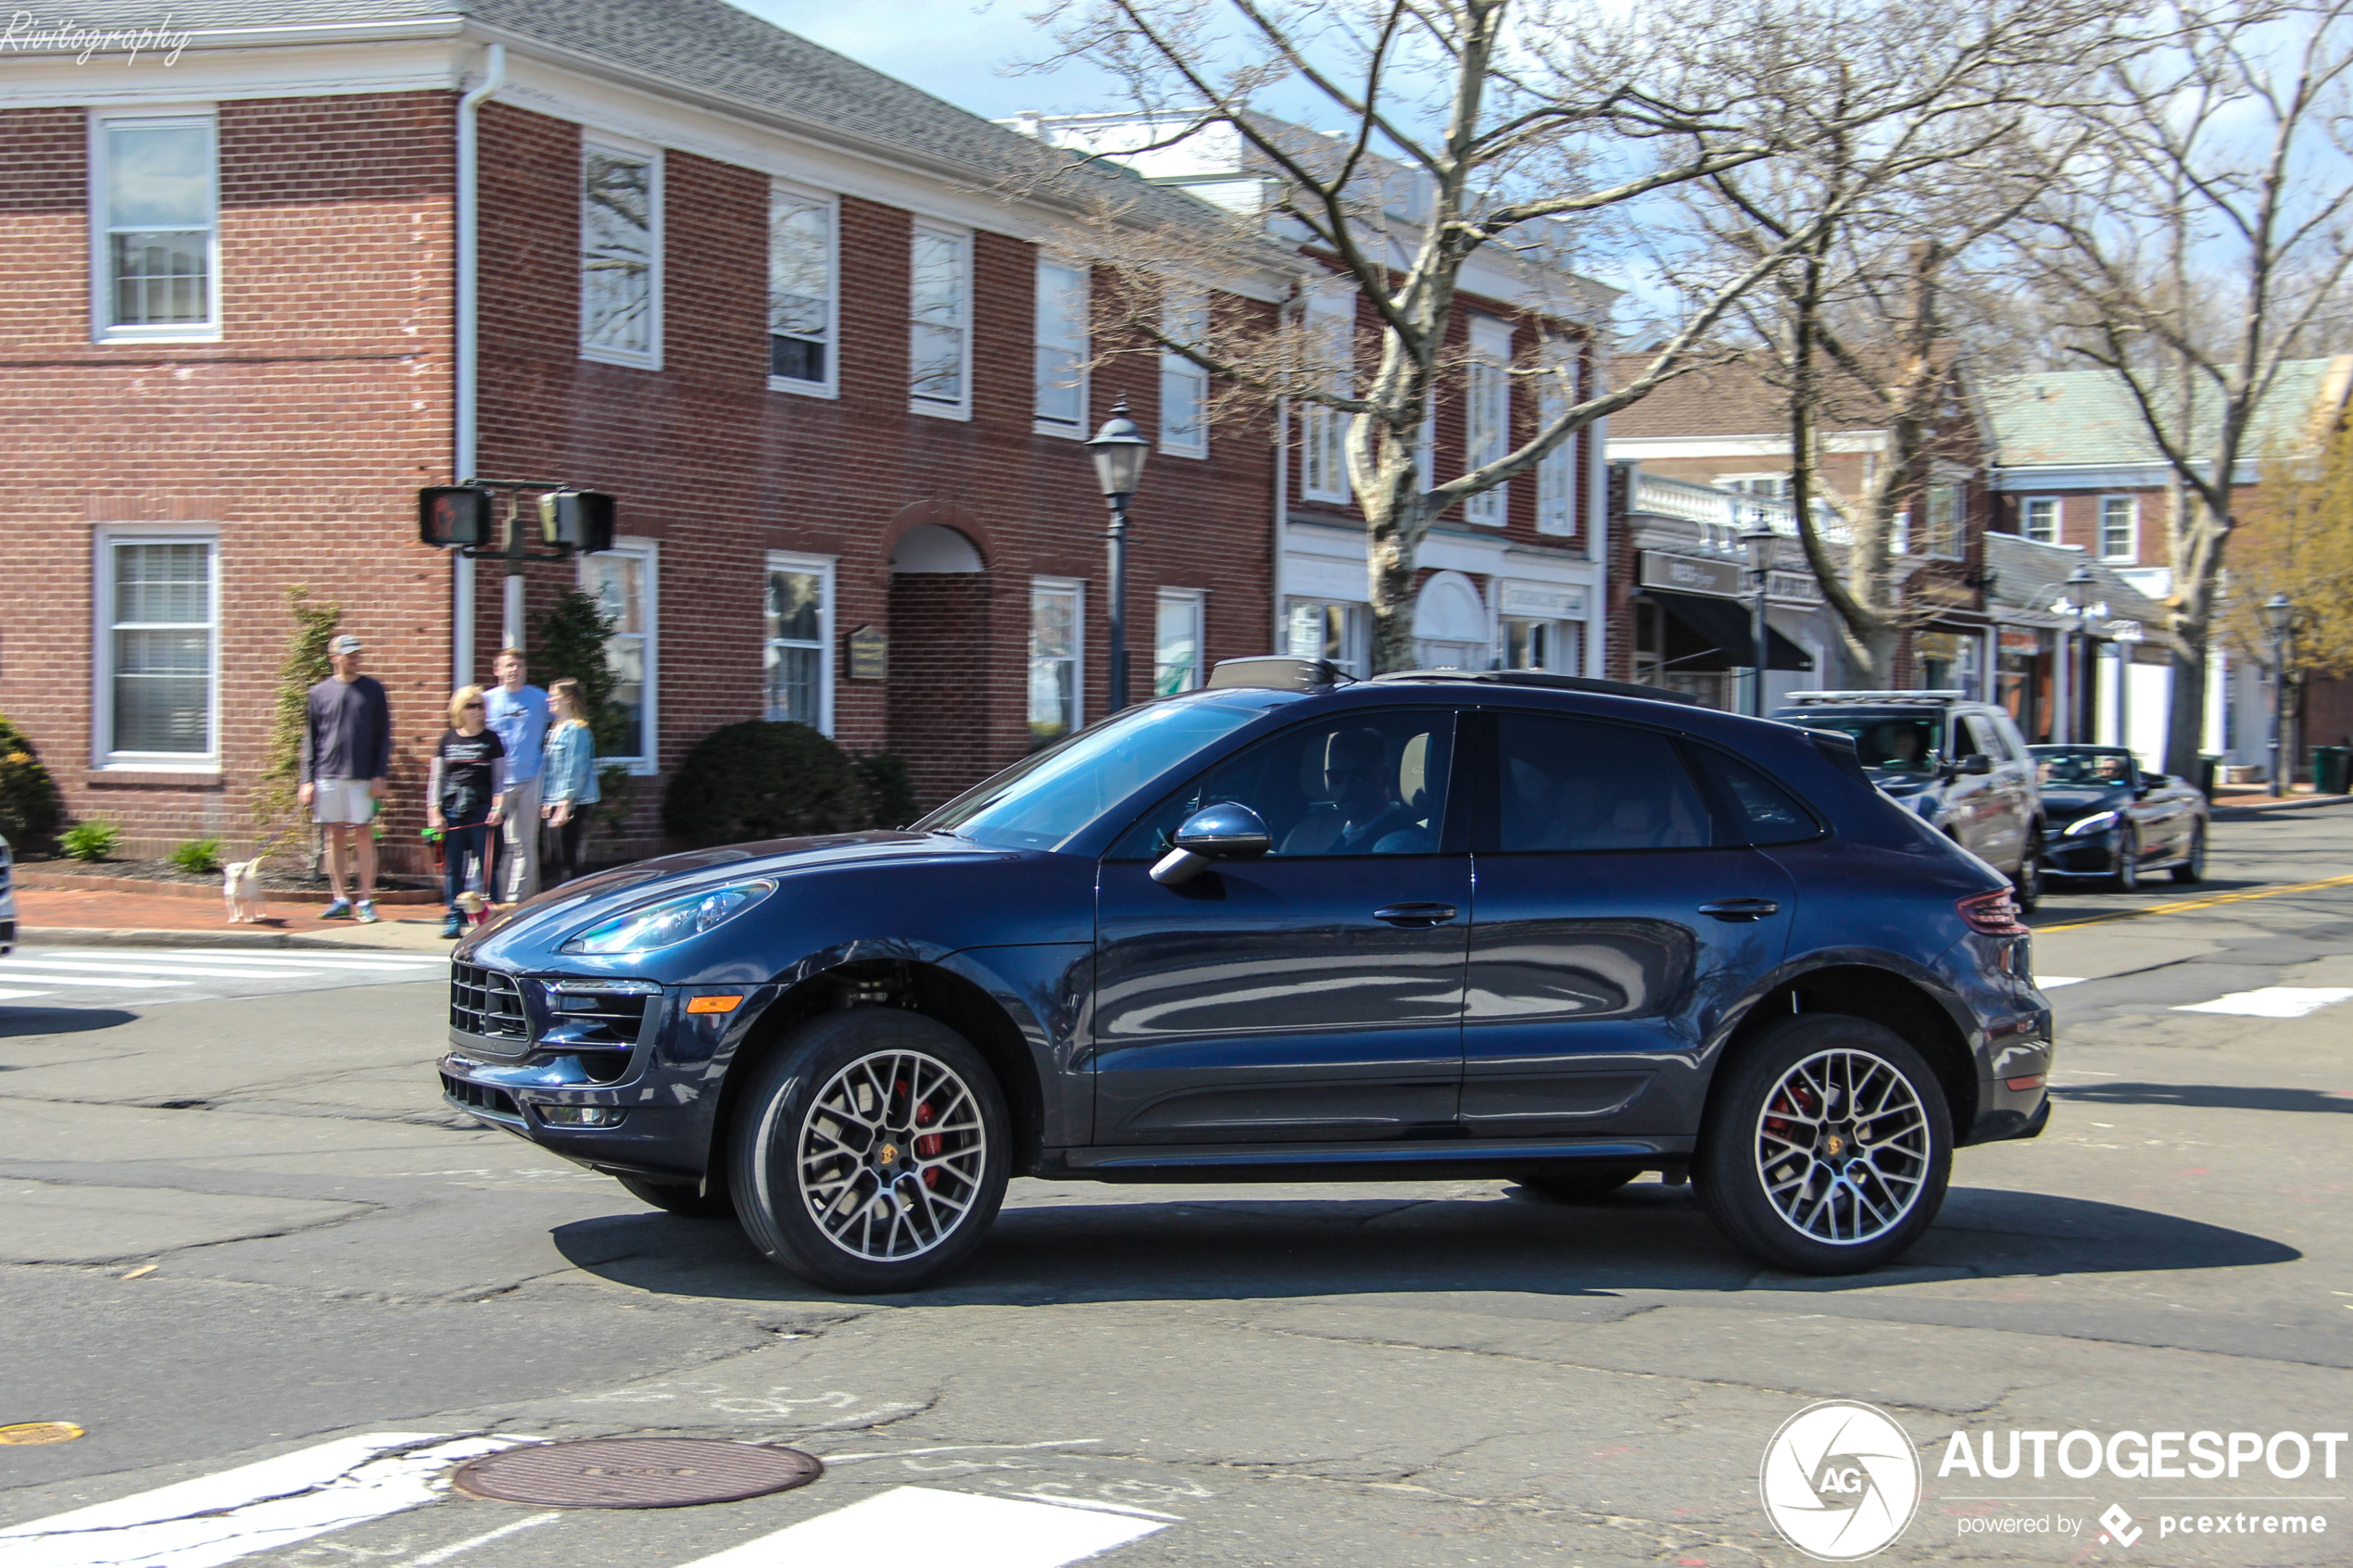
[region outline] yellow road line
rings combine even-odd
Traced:
[[[2147,916],[2196,910],[2229,904],[2296,893],[2353,885],[2353,873],[2317,881],[2275,886],[2250,891],[2221,894],[2208,897],[2170,902],[2062,924],[2034,927],[2037,932],[2064,931]]]

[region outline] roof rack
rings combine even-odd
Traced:
[[[1259,656],[1218,660],[1213,667],[1203,689],[1252,688],[1293,691],[1309,691],[1328,689],[1345,675],[1331,661],[1283,656]]]
[[[1781,700],[1790,705],[1869,702],[1877,703],[1937,702],[1967,700],[1967,693],[1953,689],[1899,691],[1873,690],[1835,691],[1802,691],[1786,694]]]
[[[1428,670],[1387,673],[1374,677],[1377,682],[1411,681],[1459,681],[1575,691],[1695,706],[1702,706],[1696,696],[1648,684],[1527,670],[1463,671],[1459,670]]]

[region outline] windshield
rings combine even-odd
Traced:
[[[1053,849],[1144,784],[1203,748],[1283,704],[1299,700],[1302,694],[1236,689],[1146,704],[1087,730],[1016,765],[947,804],[913,825],[915,831],[950,832],[983,844],[1003,847]]]
[[[1792,719],[1793,722],[1850,735],[1856,741],[1859,762],[1867,769],[1881,772],[1924,776],[1936,771],[1942,737],[1941,717],[1890,717],[1807,715]]]
[[[2132,769],[2130,754],[2121,748],[2100,748],[2078,746],[2036,746],[2029,749],[2037,768],[2038,783],[2046,785],[2108,788],[2130,783]]]

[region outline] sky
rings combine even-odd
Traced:
[[[1050,75],[1008,76],[1003,67],[1051,55],[1055,47],[1050,35],[1027,19],[1039,0],[732,0],[747,11],[976,114],[1000,119],[1024,110],[1066,111],[1118,107],[1110,79],[1089,68],[1066,67]]]

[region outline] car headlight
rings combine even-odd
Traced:
[[[775,881],[763,879],[733,884],[642,906],[583,931],[560,945],[561,952],[584,954],[637,953],[665,947],[703,934],[753,908],[775,890]]]
[[[2116,825],[2119,819],[2119,812],[2111,810],[2097,813],[2082,818],[2070,825],[2064,831],[2062,836],[2076,836],[2100,832]]]

